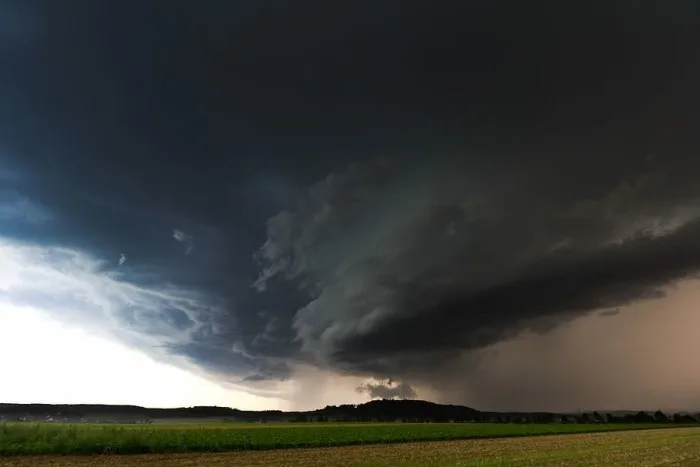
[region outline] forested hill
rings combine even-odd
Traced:
[[[0,420],[109,421],[125,421],[140,422],[156,420],[184,420],[213,419],[223,421],[280,422],[332,421],[337,422],[372,421],[437,422],[500,422],[537,423],[568,422],[572,423],[659,422],[694,423],[700,421],[700,415],[687,413],[671,414],[644,412],[631,412],[625,415],[593,412],[573,415],[549,413],[509,413],[483,412],[466,406],[438,404],[419,400],[375,400],[363,404],[353,405],[328,406],[322,409],[303,412],[265,411],[245,411],[232,408],[207,406],[161,409],[127,405],[100,405],[0,404]]]
[[[356,421],[368,420],[423,419],[467,420],[477,418],[480,412],[469,407],[452,405],[444,405],[418,400],[376,400],[358,405],[329,406],[318,410],[302,412],[262,411],[247,411],[225,407],[200,406],[196,407],[163,409],[126,405],[83,405],[15,404],[0,404],[0,415],[8,416],[43,416],[77,418],[139,418],[162,419],[213,418],[256,421],[263,420],[310,420],[325,419]]]

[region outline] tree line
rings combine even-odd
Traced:
[[[655,412],[606,413],[594,412],[574,414],[563,414],[543,412],[524,413],[484,412],[466,406],[438,404],[419,400],[395,400],[385,399],[372,401],[362,404],[330,405],[318,410],[302,412],[267,411],[246,411],[225,407],[211,407],[207,406],[166,409],[157,409],[120,405],[60,405],[38,404],[0,404],[0,420],[46,420],[95,421],[124,420],[146,421],[156,419],[216,419],[235,422],[247,421],[252,422],[392,422],[436,423],[453,422],[494,423],[622,423],[626,424],[641,423],[685,424],[700,423],[700,414],[681,413],[667,414],[659,410]]]

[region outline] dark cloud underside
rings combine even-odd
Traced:
[[[58,246],[104,260],[81,297],[108,295],[110,317],[101,325],[125,328],[155,340],[154,348],[187,358],[217,378],[256,389],[302,377],[299,369],[310,365],[325,372],[374,378],[359,389],[369,396],[411,397],[424,391],[465,403],[468,395],[499,394],[497,387],[468,380],[484,351],[533,332],[546,338],[581,317],[616,320],[611,311],[664,297],[671,285],[694,278],[700,268],[700,189],[697,184],[700,110],[700,4],[692,1],[561,1],[317,2],[74,1],[68,6],[49,1],[0,2],[0,229],[0,235],[41,248]],[[13,300],[51,302],[50,291],[12,291]],[[464,381],[448,377],[457,370],[465,375]]]

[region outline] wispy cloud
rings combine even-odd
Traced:
[[[268,397],[284,397],[285,393],[272,382],[265,387],[252,387],[235,383],[251,373],[265,372],[269,362],[261,361],[246,352],[244,345],[231,345],[227,340],[232,332],[233,317],[215,301],[194,290],[161,282],[157,285],[140,285],[139,278],[115,265],[114,260],[100,260],[85,252],[69,248],[37,245],[0,237],[0,307],[6,303],[9,309],[28,307],[42,310],[58,321],[128,345],[147,354],[154,359],[170,363],[233,389]],[[270,374],[280,374],[281,369],[275,368]]]
[[[12,190],[0,191],[0,221],[22,221],[34,224],[38,224],[52,220],[53,217],[47,208],[40,204]],[[0,180],[2,180],[3,175],[0,171]]]
[[[183,231],[178,229],[173,229],[173,238],[177,241],[182,243],[186,246],[185,255],[189,255],[193,251],[194,247],[194,237],[188,234]]]
[[[132,344],[154,356],[167,357],[162,345],[180,345],[191,341],[200,328],[208,326],[215,312],[212,306],[192,291],[167,286],[155,287],[146,287],[127,281],[124,275],[108,262],[99,260],[85,253],[73,249],[32,245],[0,237],[0,303],[33,307],[44,310],[63,322]]]

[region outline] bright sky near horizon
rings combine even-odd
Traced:
[[[19,307],[6,303],[0,303],[0,355],[4,356],[2,363],[3,378],[0,387],[0,401],[10,403],[53,403],[122,404],[152,407],[176,407],[202,405],[228,406],[245,409],[275,409],[278,401],[224,388],[203,378],[173,366],[157,362],[142,353],[102,337],[95,336],[86,331],[64,325],[52,319],[45,313],[29,307]]]
[[[245,409],[270,409],[275,407],[277,401],[227,389],[196,375],[170,365],[158,362],[139,352],[85,331],[62,324],[52,319],[45,313],[29,307],[18,307],[3,302],[0,306],[0,355],[5,356],[2,363],[3,381],[0,385],[0,401],[10,403],[41,403],[122,404],[152,407],[176,407],[202,405],[228,406]]]
[[[81,328],[57,321],[39,307],[13,303],[11,292],[25,288],[29,285],[21,282],[30,276],[25,273],[34,267],[34,280],[38,277],[48,278],[55,274],[54,290],[44,290],[50,301],[53,293],[58,302],[63,294],[74,292],[66,289],[67,278],[77,276],[68,263],[32,262],[32,258],[22,253],[27,251],[7,240],[0,238],[0,366],[3,375],[0,387],[0,402],[15,403],[83,403],[129,404],[153,407],[175,407],[201,405],[229,406],[244,409],[280,409],[281,400],[273,398],[265,398],[226,388],[188,371],[156,361],[139,351]],[[82,315],[89,314],[91,309],[75,310]],[[80,284],[76,284],[76,293],[81,294]],[[43,286],[51,288],[51,283],[42,281]],[[34,257],[52,256],[45,252]]]

